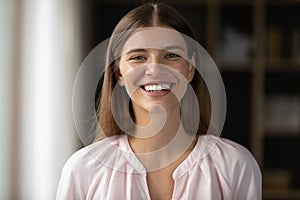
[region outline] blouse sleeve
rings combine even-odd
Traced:
[[[56,200],[64,200],[68,199],[77,200],[85,199],[86,195],[87,188],[89,184],[89,179],[88,177],[84,175],[86,170],[85,169],[86,167],[84,161],[80,158],[81,156],[75,153],[73,156],[71,156],[64,166],[62,170],[62,172],[58,186],[57,192],[56,195]]]
[[[240,156],[238,156],[238,161],[236,166],[235,167],[233,179],[234,187],[233,185],[234,190],[233,193],[234,199],[238,200],[242,199],[249,200],[258,200],[262,199],[262,179],[260,169],[256,161],[250,152],[245,148],[241,148],[240,151]]]

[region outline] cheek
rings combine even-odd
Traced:
[[[121,67],[120,66],[120,70],[122,70],[122,80],[127,91],[129,95],[136,91],[139,87],[138,83],[141,78],[143,77],[144,71],[142,67],[141,68],[127,67],[123,67],[125,66]]]
[[[133,67],[129,65],[123,65],[121,66],[120,64],[120,71],[121,75],[123,78],[128,80],[129,78],[129,80],[137,76],[138,76],[138,74],[137,70]]]
[[[125,63],[120,62],[119,67],[119,69],[121,76],[125,76],[126,75],[127,67],[123,64]]]
[[[119,63],[119,67],[120,73],[123,77],[124,76],[128,73],[129,70],[130,72],[130,65],[127,65],[129,64],[125,62],[124,58],[121,57]]]
[[[175,68],[174,69],[183,76],[187,79],[188,79],[190,71],[189,68],[189,66],[185,64],[178,66]]]

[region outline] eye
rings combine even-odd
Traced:
[[[165,59],[166,58],[170,60],[176,60],[181,57],[181,56],[175,53],[168,53],[165,55]]]
[[[146,56],[140,55],[136,56],[133,56],[129,58],[129,60],[134,61],[143,61],[147,59]]]

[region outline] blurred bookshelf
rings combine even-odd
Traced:
[[[233,140],[247,147],[253,154],[260,166],[263,174],[263,199],[270,200],[300,200],[300,160],[297,155],[300,149],[300,6],[300,0],[168,0],[160,0],[171,4],[185,16],[195,31],[199,42],[208,52],[216,63],[220,70],[224,81],[227,95],[227,116],[222,136]],[[90,0],[90,28],[94,46],[108,37],[117,21],[140,1],[110,0]]]
[[[273,1],[257,0],[249,1],[219,0],[214,3],[217,18],[209,20],[218,22],[213,30],[218,30],[218,40],[208,35],[207,39],[209,51],[221,70],[226,89],[228,101],[228,122],[224,128],[224,136],[234,140],[249,147],[260,164],[263,175],[263,199],[270,200],[300,199],[300,159],[296,156],[300,149],[300,19],[300,1],[277,0]],[[241,123],[235,126],[228,123]],[[245,131],[244,133],[236,133],[236,131]],[[250,129],[248,135],[245,129]],[[250,110],[244,108],[249,105]],[[240,80],[233,78],[239,76]],[[242,140],[247,137],[249,141]],[[244,129],[239,126],[247,127]]]

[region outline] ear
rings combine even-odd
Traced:
[[[194,76],[195,72],[195,67],[191,64],[190,63],[189,70],[187,78],[188,82],[191,82]]]
[[[125,87],[125,84],[122,76],[119,76],[118,80],[118,84],[123,87],[124,85]]]
[[[114,70],[115,78],[118,80],[118,84],[123,87],[124,85],[125,87],[125,84],[123,78],[123,77],[119,68]]]

